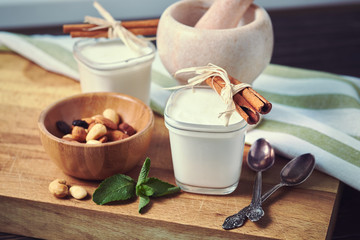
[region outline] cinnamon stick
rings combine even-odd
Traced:
[[[75,31],[73,32],[80,31],[88,31],[88,29],[98,26],[94,24],[66,24],[64,25],[63,26],[63,33],[69,33]]]
[[[157,28],[159,21],[159,19],[149,19],[145,20],[141,20],[127,21],[122,21],[121,24],[123,27],[128,28],[146,28],[153,27]]]
[[[234,94],[233,99],[235,104],[236,110],[247,123],[251,125],[256,124],[259,120],[260,119],[259,114],[256,110],[244,97],[239,94]],[[224,82],[222,78],[217,76],[213,77],[210,77],[205,80],[207,84],[211,87],[219,94],[220,94],[222,89],[224,86]]]
[[[74,38],[79,37],[99,38],[104,37],[108,37],[108,32],[106,28],[105,30],[85,31],[72,31],[70,32],[70,36]],[[157,28],[130,28],[129,31],[136,35],[142,35],[147,36],[152,35],[156,35]]]
[[[74,38],[80,37],[97,38],[107,38],[108,36],[108,32],[106,31],[71,31],[70,34],[71,37]]]
[[[151,35],[156,35],[157,27],[160,19],[149,19],[147,20],[143,20],[125,21],[121,22],[121,25],[136,35],[142,35],[146,36]],[[63,27],[63,33],[69,33],[73,37],[107,37],[107,28],[91,31],[89,29],[98,26],[94,24],[64,24]],[[90,32],[96,32],[91,34]]]
[[[252,88],[244,88],[240,93],[240,95],[248,101],[256,110],[257,111],[262,114],[266,114],[270,112],[272,108],[272,104],[268,101],[262,96]],[[232,84],[240,84],[241,82],[233,77],[229,75],[228,74],[229,79]]]

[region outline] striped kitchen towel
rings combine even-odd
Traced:
[[[315,156],[317,169],[336,178],[360,191],[360,79],[358,78],[270,64],[260,76],[253,82],[253,88],[269,100],[273,105],[272,111],[268,114],[263,116],[262,121],[253,129],[247,133],[246,142],[250,144],[259,138],[266,138],[274,147],[278,154],[291,158],[309,152]],[[76,63],[72,55],[72,49],[74,42],[78,40],[65,36],[36,35],[28,36],[4,32],[0,32],[0,50],[12,50],[34,62],[45,69],[67,76],[76,80],[79,79]],[[173,86],[177,83],[167,72],[157,56],[153,64],[151,93],[151,108],[162,115],[167,100],[171,92],[163,88]]]
[[[254,82],[253,87],[273,104],[273,110],[264,117],[260,124],[247,135],[247,141],[251,143],[263,136],[276,148],[277,152],[290,158],[309,152],[315,156],[317,169],[335,177],[358,190],[360,189],[360,78],[336,75],[323,72],[300,69],[274,65],[270,65]]]

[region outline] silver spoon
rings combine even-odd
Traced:
[[[249,151],[247,161],[249,167],[253,170],[257,172],[255,179],[252,200],[249,208],[246,215],[250,220],[254,222],[259,220],[264,214],[264,212],[261,206],[262,182],[262,172],[270,168],[274,164],[275,160],[275,154],[274,150],[270,144],[264,138],[260,138],[252,145]]]
[[[315,167],[315,159],[313,155],[309,153],[297,157],[288,162],[283,168],[280,173],[281,182],[275,186],[267,192],[261,197],[261,203],[268,199],[275,191],[284,186],[294,186],[298,185],[302,183],[310,176],[313,171]],[[228,230],[240,227],[243,225],[246,218],[246,213],[250,205],[241,210],[237,213],[233,215],[226,218],[223,224],[222,228]]]

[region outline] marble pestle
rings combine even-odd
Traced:
[[[247,10],[249,6],[253,3],[253,0],[215,0],[211,6],[199,20],[196,24],[194,28],[207,29],[225,29],[237,27],[242,17]]]

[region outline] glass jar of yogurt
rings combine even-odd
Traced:
[[[155,46],[150,42],[144,47],[140,51],[136,51],[129,48],[119,39],[112,40],[102,38],[100,39],[87,39],[76,42],[74,46],[74,56],[78,63],[78,67],[80,75],[80,81],[82,92],[119,92],[133,96],[141,100],[149,105],[150,99],[151,73],[151,68],[155,55]]]
[[[173,166],[176,183],[182,190],[195,193],[223,195],[233,192],[237,187],[241,172],[246,129],[248,125],[244,119],[236,113],[232,115],[228,126],[224,126],[223,119],[219,118],[218,114],[226,109],[226,105],[215,91],[209,87],[202,86],[191,88],[183,88],[172,93],[167,103],[164,114],[165,124],[169,131],[170,142]]]

